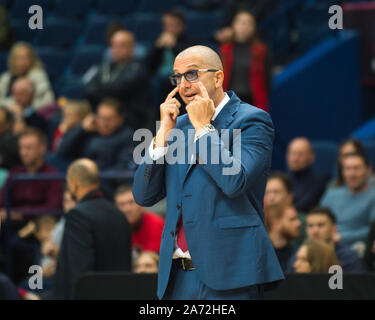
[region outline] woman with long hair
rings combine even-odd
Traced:
[[[333,265],[340,265],[340,264],[335,252],[334,246],[328,243],[321,241],[313,240],[306,240],[297,252],[296,260],[293,266],[296,273],[311,273],[328,272],[330,267]]]
[[[14,101],[12,95],[12,84],[18,79],[22,77],[26,77],[31,80],[34,86],[34,97],[32,105],[34,109],[38,109],[52,103],[54,100],[54,95],[52,91],[48,77],[42,65],[42,64],[34,50],[27,42],[17,42],[12,47],[8,56],[8,70],[0,75],[0,105],[7,107],[14,105]]]
[[[224,69],[225,76],[223,86],[225,90],[234,90],[240,99],[261,109],[268,111],[269,98],[271,87],[271,67],[269,50],[265,44],[261,42],[257,33],[255,17],[250,12],[244,11],[239,11],[235,16],[232,23],[232,42],[220,44],[220,51]]]

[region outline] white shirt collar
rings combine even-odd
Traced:
[[[225,95],[221,102],[219,104],[215,109],[215,112],[211,120],[213,121],[217,117],[220,112],[230,99],[230,98],[226,92]]]

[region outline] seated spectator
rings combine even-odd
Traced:
[[[65,226],[65,218],[63,215],[59,220],[54,227],[52,231],[51,236],[47,241],[43,242],[41,249],[42,257],[41,264],[43,268],[43,277],[48,279],[54,276],[56,267],[58,254],[60,249]],[[63,197],[63,211],[65,215],[77,204],[72,198],[72,196],[68,190],[65,190]]]
[[[160,90],[158,93],[158,105],[161,99],[163,99],[173,88],[169,80],[169,76],[173,73],[173,68],[174,60],[178,53],[194,44],[188,40],[185,32],[186,28],[186,19],[184,13],[177,9],[169,9],[162,14],[162,22],[163,30],[155,42],[145,61],[149,64],[149,68],[152,73],[157,75],[156,83],[160,86]]]
[[[8,71],[7,71],[0,75],[0,105],[8,107],[15,103],[11,90],[15,81],[21,77],[26,77],[34,84],[34,92],[32,104],[33,108],[38,109],[52,103],[54,100],[54,95],[51,89],[47,74],[44,70],[40,61],[32,47],[28,43],[22,42],[18,42],[12,46],[8,60]]]
[[[67,160],[73,160],[78,158],[85,157],[94,160],[98,166],[100,170],[131,170],[135,168],[133,161],[133,131],[124,123],[125,119],[122,108],[117,100],[107,98],[102,101],[98,107],[96,115],[92,114],[87,115],[83,121],[82,124],[66,132],[63,137],[60,143],[57,151],[57,155]]]
[[[111,46],[111,61],[105,61],[89,69],[83,78],[85,85],[85,95],[95,109],[103,98],[109,97],[118,99],[125,110],[128,123],[135,128],[143,127],[149,120],[150,111],[148,105],[148,101],[149,97],[148,92],[148,73],[147,68],[134,59],[134,35],[129,31],[123,29],[117,31],[112,34],[110,48]]]
[[[18,232],[18,234],[12,242],[13,246],[13,271],[17,280],[21,281],[26,278],[19,286],[23,289],[28,289],[29,276],[28,271],[30,265],[37,264],[42,267],[43,275],[43,289],[38,289],[33,293],[37,293],[43,298],[51,299],[52,293],[53,278],[55,274],[59,249],[61,245],[65,224],[65,219],[63,215],[58,222],[52,216],[41,216],[36,219],[35,222],[31,220],[27,225]],[[63,204],[64,213],[66,213],[74,207],[75,203],[71,196],[70,192],[66,190],[64,193]]]
[[[74,299],[74,289],[81,276],[88,272],[111,271],[131,271],[131,233],[130,226],[125,217],[112,203],[103,198],[103,194],[99,189],[99,171],[95,163],[88,159],[78,159],[69,166],[67,174],[67,184],[73,198],[78,203],[67,213],[63,238],[57,261],[57,266],[54,281],[54,294],[56,299]]]
[[[13,84],[12,88],[12,92],[14,100],[14,104],[7,107],[13,113],[15,121],[13,127],[13,131],[16,135],[23,131],[27,127],[32,127],[40,129],[42,132],[47,133],[48,127],[47,122],[42,115],[38,114],[35,110],[32,105],[34,93],[34,85],[28,78],[24,77],[19,77]]]
[[[268,111],[268,101],[271,90],[271,64],[269,51],[266,45],[260,41],[256,28],[256,22],[255,18],[250,12],[244,11],[240,11],[235,16],[232,23],[233,36],[231,42],[220,45],[220,51],[223,63],[225,76],[223,86],[225,90],[234,90],[241,100],[264,110]]]
[[[163,13],[162,20],[163,30],[155,42],[153,47],[148,57],[148,60],[150,64],[150,70],[157,73],[161,76],[168,77],[173,73],[173,67],[174,59],[177,55],[180,52],[192,44],[187,40],[185,31],[186,29],[186,19],[183,12],[177,9],[169,9]]]
[[[289,145],[287,151],[287,165],[289,170],[289,174],[292,181],[293,193],[294,196],[293,203],[298,211],[306,213],[319,203],[319,201],[325,189],[325,181],[322,177],[318,177],[313,171],[312,166],[315,160],[315,156],[313,148],[310,142],[307,138],[300,137],[292,140]]]
[[[329,208],[320,207],[316,207],[308,213],[306,219],[306,231],[308,239],[322,241],[334,246],[335,253],[343,269],[344,273],[356,273],[364,271],[363,264],[356,251],[351,248],[338,239],[336,217]],[[292,268],[297,257],[293,257],[290,263]]]
[[[139,255],[139,256],[136,261],[133,271],[135,273],[158,273],[158,268],[159,258],[158,254],[154,252],[144,251]]]
[[[63,189],[61,180],[39,180],[31,181],[25,180],[23,181],[13,181],[11,187],[11,198],[12,212],[11,216],[18,217],[21,215],[17,212],[30,213],[42,213],[61,210],[62,197]],[[56,174],[57,170],[45,162],[44,158],[47,146],[46,136],[37,129],[27,128],[19,137],[19,152],[21,159],[22,165],[11,170],[8,180],[18,174]],[[5,208],[5,187],[1,190],[0,201],[0,217],[6,218]]]
[[[145,211],[143,207],[137,204],[134,199],[131,186],[120,186],[115,193],[115,203],[118,209],[123,212],[131,226],[132,230],[132,237],[133,257],[136,257],[141,251],[151,251],[159,253],[161,240],[164,224],[164,219],[154,213]]]
[[[21,288],[28,289],[29,267],[32,265],[42,265],[42,261],[41,247],[51,238],[52,231],[56,223],[56,219],[52,216],[48,215],[41,215],[34,219],[29,221],[26,226],[19,230],[17,234],[12,237],[12,264],[13,278],[16,283],[20,285]],[[49,290],[48,286],[44,283],[43,289]]]
[[[285,205],[291,205],[293,201],[292,186],[289,176],[281,172],[274,172],[270,173],[267,181],[264,200],[264,204],[265,208],[276,206]]]
[[[342,160],[343,170],[343,174],[345,185],[341,187],[328,189],[321,200],[321,205],[331,209],[335,215],[337,219],[338,232],[343,242],[349,245],[357,245],[363,247],[368,236],[371,224],[375,218],[375,188],[369,185],[369,177],[371,173],[370,163],[366,155],[358,153],[351,153],[345,155]],[[360,256],[363,257],[363,249]]]
[[[91,111],[90,105],[85,101],[76,101],[72,100],[67,102],[62,108],[62,120],[57,128],[54,133],[51,145],[51,151],[56,152],[64,134],[68,131],[73,129],[78,126]]]
[[[328,273],[330,267],[334,265],[340,265],[335,253],[333,245],[322,241],[312,240],[307,240],[299,249],[296,256],[296,260],[294,264],[294,271],[297,273]]]
[[[276,207],[285,205],[290,206],[293,202],[292,185],[289,176],[284,173],[275,171],[270,173],[267,181],[264,200],[264,207],[267,208],[266,210]],[[305,239],[306,236],[305,231],[305,215],[302,213],[298,213],[298,217],[301,223],[300,233],[296,241],[297,244],[301,244]]]
[[[350,138],[342,142],[339,148],[339,150],[337,162],[337,173],[336,171],[337,176],[333,179],[332,179],[328,187],[340,187],[344,185],[345,184],[342,171],[342,160],[345,155],[350,153],[354,153],[367,154],[365,149],[362,144],[359,140]],[[375,177],[372,173],[369,179],[369,184],[373,186],[375,186]]]
[[[299,235],[301,224],[296,210],[292,205],[281,205],[268,208],[265,212],[265,222],[269,236],[279,260],[279,262],[284,272],[286,271],[290,260],[296,251],[296,247],[293,242]]]
[[[47,242],[44,249],[43,247],[41,252],[45,252],[45,255],[52,258],[57,258],[58,251],[61,246],[65,225],[65,217],[64,215],[68,213],[71,209],[73,209],[76,204],[76,202],[73,198],[71,194],[68,190],[65,190],[63,196],[63,212],[64,214],[59,220],[56,224],[52,232],[51,241]]]
[[[221,5],[222,9],[225,14],[220,22],[221,24],[220,29],[216,31],[215,38],[217,42],[224,43],[231,41],[233,35],[233,31],[231,26],[233,19],[237,13],[242,11],[251,12],[255,17],[257,22],[261,22],[269,16],[273,14],[280,6],[280,1],[274,0],[248,1],[250,0],[231,0],[227,1],[219,1]],[[199,0],[188,0],[189,3],[193,2],[200,6],[206,2],[213,3],[218,2],[215,0],[207,0],[203,1]]]
[[[18,140],[17,136],[13,134],[12,130],[13,126],[13,117],[10,111],[4,108],[0,107],[0,168],[9,170],[21,164],[18,152]]]

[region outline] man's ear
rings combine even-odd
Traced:
[[[78,188],[78,184],[76,180],[77,179],[74,179],[70,178],[68,183],[70,194],[71,192],[72,196],[75,196]]]
[[[224,72],[221,70],[220,70],[216,72],[215,77],[215,88],[219,88],[223,86],[224,76]]]

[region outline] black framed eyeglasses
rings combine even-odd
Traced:
[[[182,76],[184,76],[185,79],[190,82],[193,82],[198,80],[198,72],[214,72],[219,71],[216,69],[193,69],[195,70],[190,70],[184,73],[180,74],[173,75],[169,77],[172,84],[172,85],[176,86],[180,84]]]

